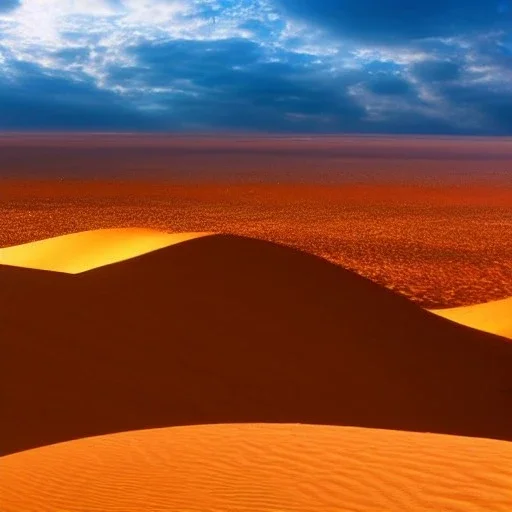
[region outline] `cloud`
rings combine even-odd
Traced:
[[[184,126],[200,126],[225,129],[294,130],[308,129],[312,131],[346,128],[357,123],[364,110],[353,103],[346,93],[346,87],[340,82],[334,87],[327,80],[323,82],[301,61],[301,57],[290,53],[282,55],[282,62],[273,62],[266,60],[264,48],[253,42],[233,39],[222,41],[173,41],[162,44],[151,45],[145,44],[130,50],[137,58],[137,66],[111,71],[113,80],[131,89],[135,101],[143,101],[147,90],[159,91],[148,100],[153,102],[153,108],[168,112]],[[323,70],[321,66],[315,72],[321,74]],[[137,87],[142,93],[137,96]]]
[[[424,81],[431,81],[440,82],[459,79],[461,73],[460,68],[460,64],[448,61],[441,61],[429,60],[413,64],[415,65],[411,66],[411,72],[418,78]]]
[[[114,93],[99,90],[89,81],[71,81],[65,77],[47,74],[40,68],[31,64],[17,63],[10,78],[0,79],[0,102],[2,106],[0,118],[0,130],[96,130],[100,129],[117,131],[133,129],[147,130],[158,126],[159,121],[142,115],[135,109],[123,103]]]
[[[24,0],[19,8],[0,17],[0,101],[2,105],[0,124],[1,129],[186,130],[248,130],[292,132],[467,133],[483,134],[512,133],[508,117],[512,100],[509,91],[512,80],[512,31],[506,31],[512,12],[492,2],[466,0],[463,13],[459,0],[433,0],[424,3],[389,0],[301,0],[59,0]],[[391,8],[405,3],[406,7],[390,12]]]
[[[381,75],[373,78],[368,82],[368,89],[375,94],[393,96],[398,95],[404,95],[411,92],[411,84],[405,80],[399,77],[382,74]]]
[[[365,0],[275,0],[286,14],[327,29],[341,38],[368,43],[402,44],[408,41],[432,37],[451,36],[478,31],[487,31],[510,27],[512,20],[509,13],[505,8],[508,2],[493,0]]]
[[[467,117],[464,122],[471,123],[478,119],[487,129],[487,133],[495,135],[508,135],[512,134],[512,90],[509,88],[501,88],[491,87],[487,84],[448,84],[443,87],[442,92],[454,109],[465,112]]]

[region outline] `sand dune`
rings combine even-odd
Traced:
[[[169,234],[156,230],[137,228],[122,228],[118,229],[102,229],[70,234],[39,241],[6,248],[0,248],[0,264],[29,268],[62,272],[74,274],[127,259],[194,238],[207,235],[209,233],[179,233]]]
[[[34,269],[55,271],[74,274],[125,260],[185,241],[213,234],[206,232],[165,233],[161,231],[142,228],[119,228],[115,229],[102,229],[70,234],[30,243],[0,249],[0,264]],[[431,312],[455,322],[490,333],[512,338],[512,298],[469,306],[445,309],[430,310]]]
[[[234,511],[271,512],[280,511],[313,512],[509,512],[512,508],[512,443],[462,437],[354,428],[299,425],[217,425],[136,431],[74,441],[14,454],[0,459],[1,477],[2,512],[38,511],[95,512],[217,512]]]
[[[404,298],[353,273],[313,256],[279,245],[236,236],[214,235],[195,239],[75,275],[0,265],[0,386],[2,390],[2,437],[0,447],[3,454],[81,437],[143,428],[193,424],[245,422],[293,422],[358,426],[444,433],[512,440],[512,344],[502,338],[470,329],[427,312]]]
[[[512,339],[512,297],[505,299],[476,305],[461,307],[436,310],[431,311],[438,315],[463,325],[502,336]]]

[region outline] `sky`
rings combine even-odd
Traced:
[[[199,132],[443,134],[452,135],[512,135],[512,0],[58,0],[0,0],[0,131]]]

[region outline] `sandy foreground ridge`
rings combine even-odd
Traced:
[[[275,512],[279,511],[324,512],[352,511],[363,512],[510,512],[512,505],[512,443],[482,439],[358,428],[299,425],[244,424],[179,427],[128,432],[74,441],[26,451],[0,459],[3,478],[0,484],[4,512],[35,511],[103,512],[176,511],[202,512],[231,511]]]
[[[485,304],[431,312],[366,279],[322,259],[285,246],[237,236],[206,233],[169,234],[151,230],[115,229],[72,234],[0,250],[0,379],[3,407],[0,471],[2,512],[67,511],[71,512],[240,511],[460,511],[507,512],[512,508],[512,343],[512,298]]]

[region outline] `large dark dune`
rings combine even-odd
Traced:
[[[71,439],[126,430],[176,425],[241,422],[274,422],[346,425],[454,434],[512,440],[512,344],[504,339],[458,325],[429,313],[392,292],[314,256],[266,242],[233,236],[217,235],[193,240],[76,275],[0,266],[0,381],[2,418],[1,453],[5,454]]]

